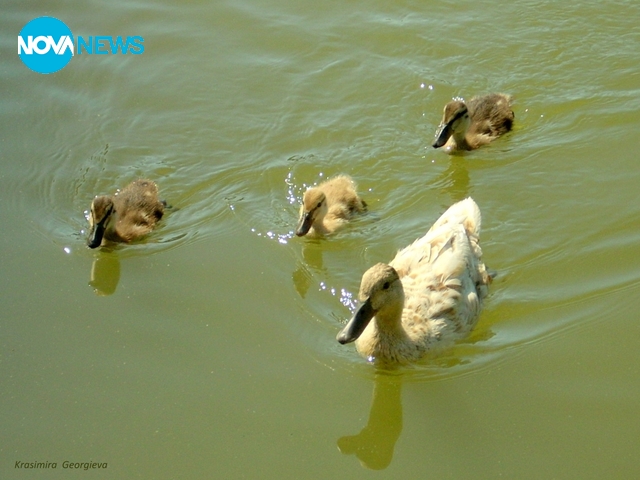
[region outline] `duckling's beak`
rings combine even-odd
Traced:
[[[98,247],[101,245],[102,241],[105,231],[105,227],[106,219],[101,222],[94,225],[90,232],[89,238],[87,243],[88,247],[93,249]]]
[[[452,127],[452,122],[447,123],[441,123],[436,131],[434,143],[432,144],[433,148],[439,148],[445,145],[448,140],[451,136],[453,132]]]
[[[371,320],[376,315],[376,310],[373,308],[369,299],[367,299],[359,308],[353,317],[336,337],[338,342],[343,345],[355,341],[363,332]]]
[[[309,231],[313,223],[313,217],[312,212],[304,212],[301,216],[296,232],[295,232],[297,236],[302,236],[306,235]]]

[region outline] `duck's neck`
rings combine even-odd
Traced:
[[[409,336],[406,331],[402,322],[402,314],[404,306],[404,293],[398,301],[393,303],[378,311],[374,317],[375,327],[375,347],[376,353],[372,356],[386,358],[394,357],[394,351],[403,345],[410,341]]]
[[[396,363],[405,363],[405,351],[411,340],[404,327],[401,320],[402,316],[402,304],[398,308],[388,308],[383,311],[379,311],[373,319],[374,327],[370,335],[362,336],[359,340],[361,343],[357,345],[359,351],[371,361],[380,362],[383,364],[387,362]]]
[[[467,129],[463,129],[465,130],[455,131],[452,136],[456,144],[456,150],[471,150],[471,147],[466,138]]]
[[[378,311],[375,316],[377,326],[379,330],[393,334],[399,332],[404,332],[401,319],[402,317],[402,312],[404,305],[404,297],[401,301],[395,302]]]
[[[314,235],[319,236],[328,235],[329,231],[325,226],[324,221],[325,223],[326,212],[320,212],[314,220],[312,226],[313,232],[314,230]]]
[[[120,241],[120,237],[116,229],[116,226],[118,222],[119,217],[117,212],[114,207],[114,209],[107,220],[105,225],[105,229],[104,238],[111,240]]]

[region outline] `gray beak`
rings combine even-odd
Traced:
[[[433,148],[439,148],[445,145],[448,140],[451,136],[453,132],[452,131],[451,122],[446,124],[440,124],[436,132],[435,137],[434,143],[432,144]]]
[[[360,336],[376,313],[371,304],[368,298],[359,308],[355,314],[347,324],[337,336],[337,339],[340,344],[345,344],[353,342]]]
[[[312,211],[307,213],[303,213],[300,219],[296,232],[295,232],[297,236],[303,236],[307,234],[312,226],[313,222]]]
[[[104,219],[103,222],[98,223],[94,225],[90,233],[88,243],[87,242],[88,247],[93,249],[99,247],[101,244],[105,232]]]

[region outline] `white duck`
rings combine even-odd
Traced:
[[[418,360],[429,352],[451,345],[454,341],[467,335],[475,325],[491,278],[484,265],[478,237],[481,223],[481,212],[473,199],[468,198],[453,205],[438,219],[425,236],[400,251],[389,265],[381,263],[373,266],[363,275],[359,295],[361,305],[353,317],[336,338],[342,345],[355,341],[358,352],[369,360],[390,363],[406,363]]]

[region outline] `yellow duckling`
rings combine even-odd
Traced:
[[[357,195],[355,182],[348,175],[339,175],[322,183],[316,187],[310,188],[304,193],[302,205],[300,211],[300,218],[296,232],[296,236],[319,236],[329,234],[346,224],[353,214],[365,211],[367,205]]]
[[[481,259],[482,253],[479,243],[481,216],[478,206],[470,197],[453,205],[441,216],[424,236],[400,251],[389,265],[381,263],[373,266],[363,275],[359,295],[361,305],[353,317],[336,338],[342,345],[355,341],[358,352],[366,358],[387,363],[406,363],[418,360],[429,352],[446,347],[469,333],[475,325],[491,279]]]
[[[89,218],[90,228],[88,243],[89,248],[96,248],[108,241],[119,242],[130,242],[150,232],[162,217],[164,212],[164,203],[159,200],[157,185],[151,180],[138,179],[113,195],[97,196],[92,201]]]
[[[458,150],[472,150],[489,143],[501,135],[511,130],[514,119],[514,113],[511,107],[511,96],[499,93],[475,97],[465,103],[463,99],[457,98],[448,103],[444,108],[443,118],[436,132],[433,147],[438,148],[443,147],[448,154]]]

